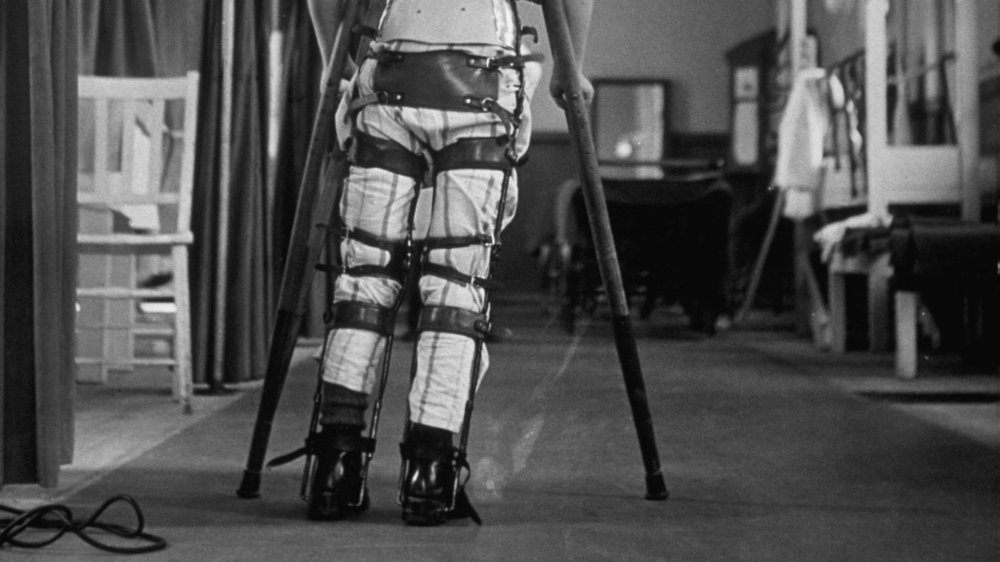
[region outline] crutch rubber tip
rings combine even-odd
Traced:
[[[657,472],[656,474],[646,475],[646,480],[647,492],[644,499],[655,501],[665,501],[669,496],[662,473]]]
[[[245,470],[241,484],[236,493],[238,497],[245,499],[256,499],[260,497],[261,472],[257,471]]]

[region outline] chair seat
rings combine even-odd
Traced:
[[[81,234],[77,235],[78,245],[125,246],[154,246],[189,245],[193,243],[193,232],[181,232],[172,234],[152,234],[148,235],[138,234]]]

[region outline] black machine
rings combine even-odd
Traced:
[[[654,79],[595,80],[594,133],[606,203],[627,299],[643,319],[659,304],[680,304],[694,330],[714,334],[717,317],[726,309],[729,262],[729,228],[732,193],[722,174],[722,161],[706,159],[665,159],[671,152],[668,115],[669,83]],[[557,259],[550,270],[563,328],[573,332],[579,314],[592,313],[605,297],[580,183],[570,182],[563,186],[556,201]]]

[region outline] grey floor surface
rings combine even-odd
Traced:
[[[635,323],[639,349],[670,499],[664,502],[645,501],[643,468],[607,318],[583,320],[575,335],[563,333],[533,305],[498,308],[497,320],[513,333],[491,347],[491,369],[482,386],[473,421],[470,493],[485,522],[481,528],[465,520],[430,529],[403,526],[395,499],[399,440],[411,343],[398,343],[371,480],[372,509],[355,520],[332,523],[307,522],[298,492],[300,463],[265,472],[259,500],[236,498],[261,390],[253,386],[225,396],[197,396],[195,417],[183,417],[166,395],[138,390],[82,389],[80,410],[89,456],[67,468],[62,499],[83,514],[119,492],[135,496],[145,512],[148,529],[170,541],[166,551],[129,559],[158,560],[908,560],[998,560],[1000,550],[1000,376],[960,374],[951,364],[926,361],[923,377],[910,383],[893,379],[889,355],[823,353],[776,324],[723,332],[712,338],[694,335],[669,311],[659,311],[648,321]],[[296,353],[272,431],[270,456],[299,447],[304,436],[316,378],[310,347],[302,345]],[[2,559],[99,560],[112,558],[69,536],[40,552],[0,549]],[[944,398],[932,403],[895,403],[865,398],[860,391],[937,392]],[[956,393],[982,398],[955,405],[946,399]],[[101,466],[100,451],[114,451],[115,461]]]

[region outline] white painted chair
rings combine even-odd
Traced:
[[[172,395],[189,410],[192,387],[190,292],[188,273],[188,248],[194,238],[190,228],[198,99],[198,73],[192,72],[186,76],[167,78],[141,78],[79,77],[80,152],[78,178],[80,273],[77,294],[77,381],[107,383],[111,374],[127,376],[141,369],[172,370]]]

